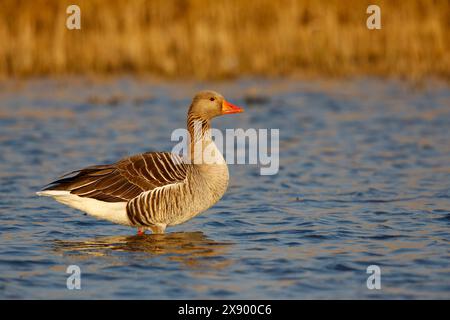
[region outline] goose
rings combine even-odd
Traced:
[[[142,235],[148,230],[155,234],[163,234],[167,226],[172,226],[184,223],[214,205],[225,193],[228,185],[229,175],[226,162],[212,139],[210,121],[217,116],[244,112],[242,108],[227,102],[222,95],[214,91],[207,90],[197,93],[193,99],[187,114],[187,130],[189,134],[189,143],[187,157],[168,152],[148,152],[127,157],[111,164],[89,166],[66,174],[44,187],[37,195],[50,197],[63,204],[82,211],[96,218],[131,227],[137,228],[137,234]],[[209,158],[205,161],[206,150]]]

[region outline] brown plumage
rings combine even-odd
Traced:
[[[181,182],[186,178],[186,165],[180,157],[166,152],[150,152],[128,157],[121,160],[116,163],[108,165],[93,166],[85,168],[72,172],[70,177],[65,176],[60,179],[53,182],[43,190],[63,190],[68,191],[81,197],[86,197],[108,202],[119,202],[128,201],[134,198],[143,192],[174,183]]]

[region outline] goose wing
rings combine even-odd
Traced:
[[[114,164],[91,166],[72,172],[49,184],[44,190],[64,190],[82,197],[86,197],[108,202],[127,202],[144,192],[149,191],[155,188],[185,181],[187,173],[187,166],[178,155],[173,154],[166,152],[148,152],[128,157],[123,159]]]

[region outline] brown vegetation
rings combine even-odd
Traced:
[[[0,73],[3,77],[54,74],[106,74],[126,72],[151,74],[174,77],[218,78],[243,75],[277,76],[281,75],[330,76],[365,75],[398,76],[416,79],[431,76],[450,79],[450,2],[446,0],[379,0],[375,1],[311,0],[182,0],[178,1],[164,0],[145,1],[141,0],[52,0],[1,0],[0,5]],[[376,2],[382,9],[382,30],[370,30],[366,29],[366,6]],[[69,30],[65,27],[66,7],[71,4],[79,4],[82,14],[82,30]]]

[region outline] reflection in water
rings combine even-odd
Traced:
[[[143,253],[151,255],[156,255],[163,256],[170,260],[178,261],[190,266],[195,266],[199,264],[201,259],[222,256],[228,249],[231,243],[220,243],[208,238],[201,232],[178,232],[178,233],[134,235],[132,236],[110,236],[78,241],[54,240],[54,251],[69,254],[83,255],[106,256],[111,255],[114,251]]]

